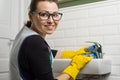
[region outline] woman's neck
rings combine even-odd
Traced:
[[[44,39],[45,39],[46,35],[39,31],[35,28],[32,26],[29,28],[36,32]]]

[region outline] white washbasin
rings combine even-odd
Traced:
[[[79,74],[92,74],[95,75],[93,74],[98,75],[102,75],[107,74],[111,72],[111,60],[105,59],[95,59],[91,60],[83,69],[82,68]],[[70,64],[71,60],[72,59],[54,59],[53,66],[53,73],[59,73],[63,71],[64,69],[65,68]]]

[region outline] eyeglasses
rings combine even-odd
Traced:
[[[39,12],[35,11],[31,13],[33,13],[39,14],[39,15],[42,20],[47,20],[51,17],[49,16],[52,16],[52,19],[55,21],[59,21],[61,18],[63,14],[61,13],[55,12],[51,14],[49,12],[43,11],[45,12]]]

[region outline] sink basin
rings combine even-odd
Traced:
[[[102,75],[107,74],[111,72],[111,60],[105,59],[94,59],[92,60],[87,64],[86,65],[83,69],[82,68],[79,74],[90,74],[95,75],[93,74],[98,75]],[[59,73],[63,71],[70,63],[71,61],[71,59],[54,59],[53,62],[53,73]]]

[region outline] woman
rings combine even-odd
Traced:
[[[31,0],[29,15],[30,22],[29,20],[27,23],[18,34],[15,40],[11,51],[10,62],[10,80],[54,80],[52,70],[52,61],[53,57],[60,58],[61,56],[62,55],[56,52],[58,51],[52,50],[51,50],[49,46],[45,40],[45,36],[48,34],[52,34],[54,32],[58,25],[60,18],[61,20],[62,15],[63,14],[59,12],[57,2],[58,4],[57,0]],[[68,80],[74,76],[74,80],[76,76],[77,75],[80,68],[79,64],[76,68],[70,67],[65,69],[56,79],[61,80]],[[80,56],[76,56],[78,57],[74,57],[74,58],[71,63],[72,65],[72,62],[74,63],[78,64],[79,61],[81,60],[77,58],[80,58]],[[73,69],[73,72],[75,68],[77,71],[76,75],[74,74],[70,74]],[[83,65],[89,61],[92,59],[90,59],[84,58],[87,60],[83,63],[82,63]],[[76,59],[78,60],[78,62],[76,63]]]

